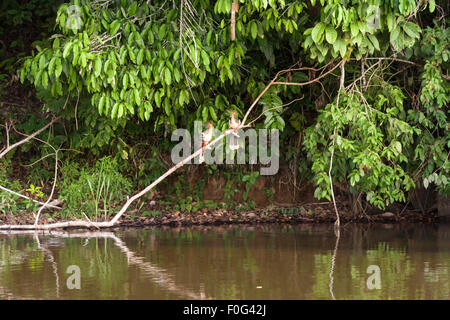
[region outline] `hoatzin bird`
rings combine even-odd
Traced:
[[[205,149],[206,149],[208,145],[212,140],[213,133],[214,127],[212,123],[210,122],[209,121],[206,125],[207,130],[201,133],[202,135],[202,152],[199,157],[199,162],[200,164],[204,162],[205,161],[204,156]]]
[[[241,123],[239,119],[236,118],[236,114],[237,114],[235,110],[231,111],[231,117],[229,121],[229,128],[231,129],[235,129],[239,127]],[[239,149],[239,145],[238,141],[239,135],[238,136],[237,132],[233,132],[231,136],[230,143],[230,148],[231,150],[235,150]]]

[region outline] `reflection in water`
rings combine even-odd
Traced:
[[[113,239],[115,243],[126,255],[128,260],[128,264],[135,264],[144,270],[147,274],[151,276],[152,280],[168,291],[172,291],[180,295],[190,299],[200,300],[205,298],[204,291],[199,295],[195,294],[195,293],[181,287],[177,287],[174,282],[164,269],[162,269],[153,265],[149,262],[145,262],[143,258],[135,255],[135,253],[128,249],[124,242],[117,237],[113,234],[110,234],[109,237]]]
[[[41,244],[37,233],[34,233],[34,239],[36,242],[38,249],[39,249],[48,257],[48,261],[52,264],[53,272],[55,276],[56,288],[56,298],[60,298],[59,283],[59,278],[57,264],[55,260],[51,251],[44,246],[41,246]],[[49,241],[49,246],[51,243],[51,241]]]
[[[450,226],[398,225],[354,225],[339,229],[334,235],[332,225],[303,225],[295,226],[275,225],[247,226],[133,229],[122,229],[106,232],[66,232],[62,231],[42,232],[0,232],[0,299],[251,299],[450,299]],[[81,271],[81,290],[69,290],[65,284],[69,276],[66,272],[69,265],[78,265]],[[381,290],[367,288],[367,267],[372,264],[381,267]]]
[[[103,232],[99,231],[95,232],[70,232],[52,231],[50,236],[60,238],[84,238],[85,240],[83,247],[87,245],[90,238],[96,238],[111,239],[116,246],[124,253],[127,258],[128,265],[136,265],[140,268],[156,283],[166,290],[171,291],[185,298],[198,300],[207,298],[203,292],[197,294],[181,287],[177,287],[171,278],[171,276],[167,274],[166,270],[153,265],[149,262],[146,262],[144,258],[138,256],[126,246],[124,242],[112,232]],[[52,265],[55,277],[56,287],[56,298],[60,298],[59,289],[59,279],[57,265],[51,252],[46,246],[42,245],[39,239],[38,233],[33,231],[28,232],[26,230],[25,232],[34,236],[38,249],[48,256],[48,260]],[[54,238],[50,238],[48,242],[50,243],[55,242]],[[14,232],[17,234],[25,234],[22,232]],[[2,298],[1,291],[0,290],[0,297]],[[8,296],[12,296],[11,295],[8,291]]]
[[[336,238],[335,248],[334,249],[331,261],[330,273],[329,274],[330,279],[329,288],[330,294],[333,300],[337,300],[336,299],[333,292],[333,287],[334,279],[333,274],[335,266],[336,259],[338,248],[340,237],[340,228],[339,226],[334,229],[334,230]]]

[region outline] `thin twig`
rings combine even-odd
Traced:
[[[55,150],[55,169],[54,180],[52,188],[50,195],[45,203],[45,205],[39,208],[35,221],[35,225],[39,224],[38,223],[41,212],[45,207],[51,200],[53,196],[56,185],[57,180],[58,168],[58,151],[60,150]]]
[[[55,122],[61,118],[59,117],[55,117],[57,118],[54,118],[46,125],[42,128],[38,130],[24,139],[12,145],[7,148],[1,153],[0,154],[0,159],[4,157],[8,152],[17,147],[27,142],[35,137],[41,133],[49,127]]]
[[[15,195],[22,198],[27,199],[39,204],[50,208],[59,209],[59,210],[63,208],[56,206],[50,204],[46,204],[37,200],[31,198],[24,195],[18,193],[14,191],[0,185],[0,189],[7,192]]]

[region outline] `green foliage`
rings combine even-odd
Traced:
[[[422,177],[424,187],[427,188],[433,182],[442,194],[450,195],[450,164],[449,160],[450,136],[449,109],[450,84],[448,80],[444,78],[444,73],[448,71],[450,51],[450,45],[448,40],[450,37],[450,30],[441,26],[437,26],[434,28],[427,28],[420,46],[416,48],[415,55],[425,59],[425,64],[421,73],[422,87],[420,97],[420,107],[409,110],[408,115],[408,120],[412,123],[414,123],[422,129],[422,134],[418,137],[416,146],[414,152],[414,160],[416,160],[417,172]]]
[[[263,188],[263,191],[266,195],[270,204],[273,204],[274,200],[274,193],[272,189],[268,188]]]
[[[114,128],[130,119],[149,121],[152,116],[155,131],[162,125],[190,124],[196,119],[217,121],[217,127],[222,128],[227,122],[228,115],[223,112],[229,105],[220,93],[215,95],[216,99],[211,99],[212,93],[228,88],[230,84],[242,87],[242,74],[240,70],[246,50],[255,45],[264,52],[266,59],[274,63],[274,48],[264,36],[265,33],[274,34],[281,31],[291,35],[298,27],[299,14],[306,7],[305,3],[286,5],[284,1],[250,2],[240,7],[237,29],[241,41],[231,42],[229,38],[229,28],[224,28],[226,21],[221,15],[229,10],[230,1],[217,2],[215,6],[206,2],[195,2],[192,10],[202,13],[194,27],[188,16],[180,16],[180,8],[162,7],[158,2],[136,1],[118,1],[103,7],[88,1],[72,3],[79,6],[79,15],[69,12],[69,4],[62,5],[57,12],[56,27],[60,33],[54,34],[33,56],[26,60],[20,73],[22,82],[27,78],[40,90],[46,91],[49,101],[62,98],[68,93],[73,96],[82,95],[78,116],[86,119],[93,109],[113,120],[108,126]],[[260,75],[256,74],[250,77],[248,91],[255,95],[254,85]],[[222,29],[215,33],[201,25],[210,25],[219,21]],[[243,104],[238,94],[232,108],[243,109]],[[62,113],[60,102],[59,107],[49,103],[52,112]],[[196,32],[194,37],[186,38],[182,30]],[[274,125],[283,128],[284,121],[278,116]],[[286,16],[279,13],[288,8]]]
[[[35,211],[37,207],[37,204],[31,200],[19,198],[19,197],[9,192],[0,189],[0,212],[4,213],[19,214],[29,210]],[[12,169],[10,160],[1,159],[0,162],[0,185],[18,193],[22,188],[18,180],[11,181],[10,176]]]
[[[404,0],[400,1],[362,0],[341,1],[241,0],[236,17],[236,39],[231,41],[231,0],[205,1],[138,1],[123,0],[106,2],[73,0],[60,6],[55,21],[55,33],[39,42],[31,56],[24,60],[20,73],[21,82],[27,80],[37,88],[39,98],[45,102],[45,109],[65,119],[66,136],[57,145],[66,144],[75,149],[87,149],[92,156],[114,153],[122,171],[133,171],[126,165],[131,162],[139,185],[151,183],[165,168],[158,154],[171,148],[166,135],[175,127],[192,128],[194,120],[211,121],[220,131],[228,127],[229,110],[236,110],[241,117],[277,72],[295,66],[315,67],[282,74],[276,83],[304,83],[322,75],[325,69],[316,72],[323,65],[335,66],[338,61],[345,60],[345,90],[339,91],[339,69],[309,86],[274,85],[262,96],[252,117],[264,112],[255,128],[281,129],[285,160],[294,162],[302,178],[311,178],[317,183],[316,198],[330,198],[329,166],[333,149],[333,181],[346,187],[352,192],[363,192],[370,203],[381,208],[395,201],[405,201],[407,190],[422,182],[426,188],[433,182],[441,193],[449,194],[448,72],[449,56],[447,19],[441,14],[449,9],[447,2]],[[97,204],[106,202],[102,185],[85,178],[85,191]],[[195,195],[181,195],[184,188],[181,181],[172,188],[179,199],[178,208],[191,210],[189,196],[194,202],[201,199]],[[239,188],[228,177],[224,198],[230,206]],[[243,174],[237,181],[246,183],[244,195],[246,199],[255,177],[243,179]],[[154,145],[147,144],[148,137],[156,137]],[[208,171],[217,172],[217,166],[208,166]],[[70,5],[75,5],[80,9],[74,13]],[[144,146],[138,149],[130,141]]]
[[[304,35],[306,37],[303,46],[310,51],[310,57],[322,62],[327,59],[339,57],[349,59],[352,53],[358,60],[368,53],[373,54],[377,52],[387,53],[390,43],[396,52],[413,46],[416,40],[420,38],[421,28],[413,22],[407,21],[404,17],[416,14],[417,5],[415,0],[407,0],[387,3],[381,0],[367,1],[327,1],[321,0],[320,18],[314,26],[305,30]],[[390,41],[382,41],[388,36]]]
[[[44,193],[41,191],[42,187],[34,186],[32,183],[29,188],[25,190],[27,191],[39,198],[44,198]]]
[[[14,214],[18,213],[18,206],[17,201],[19,197],[12,194],[6,191],[0,190],[0,208],[2,212],[10,212]],[[9,161],[1,160],[0,171],[0,185],[11,189],[13,187],[20,187],[19,183],[15,183],[15,186],[10,182],[9,175],[7,168],[9,167]]]
[[[103,157],[97,161],[93,168],[85,167],[78,170],[78,165],[73,163],[69,163],[62,168],[63,178],[61,185],[60,197],[65,201],[66,205],[65,210],[68,215],[72,215],[77,217],[81,217],[83,213],[90,217],[95,217],[97,220],[102,213],[106,217],[111,214],[113,209],[120,201],[124,200],[127,193],[130,192],[132,186],[128,179],[121,174],[117,169],[117,162],[109,157]]]
[[[162,214],[162,211],[160,210],[156,210],[152,211],[148,210],[144,210],[142,213],[143,218],[144,217],[149,216],[155,217]]]
[[[367,194],[367,199],[370,203],[382,208],[395,201],[406,201],[405,192],[415,185],[413,180],[405,169],[408,160],[403,151],[411,146],[414,140],[414,135],[421,131],[407,123],[403,103],[405,97],[399,88],[388,84],[382,84],[379,89],[372,91],[369,96],[373,100],[365,100],[364,96],[356,94],[344,94],[340,96],[339,104],[334,103],[327,105],[318,117],[316,125],[307,129],[304,145],[313,161],[312,169],[318,186],[315,192],[315,197],[331,199],[330,184],[328,174],[331,158],[331,152],[334,148],[332,176],[335,181],[349,181],[350,186]]]
[[[245,184],[245,190],[243,194],[243,199],[245,202],[248,198],[248,194],[251,188],[256,182],[259,177],[259,173],[258,171],[254,171],[247,174],[242,177],[242,182],[246,183]]]

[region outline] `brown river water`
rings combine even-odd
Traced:
[[[120,229],[108,231],[79,231],[43,233],[0,233],[0,299],[450,299],[450,224],[434,225],[411,224],[397,225],[345,225],[336,235],[332,225],[305,225],[292,226],[286,225],[230,226],[134,229]]]

